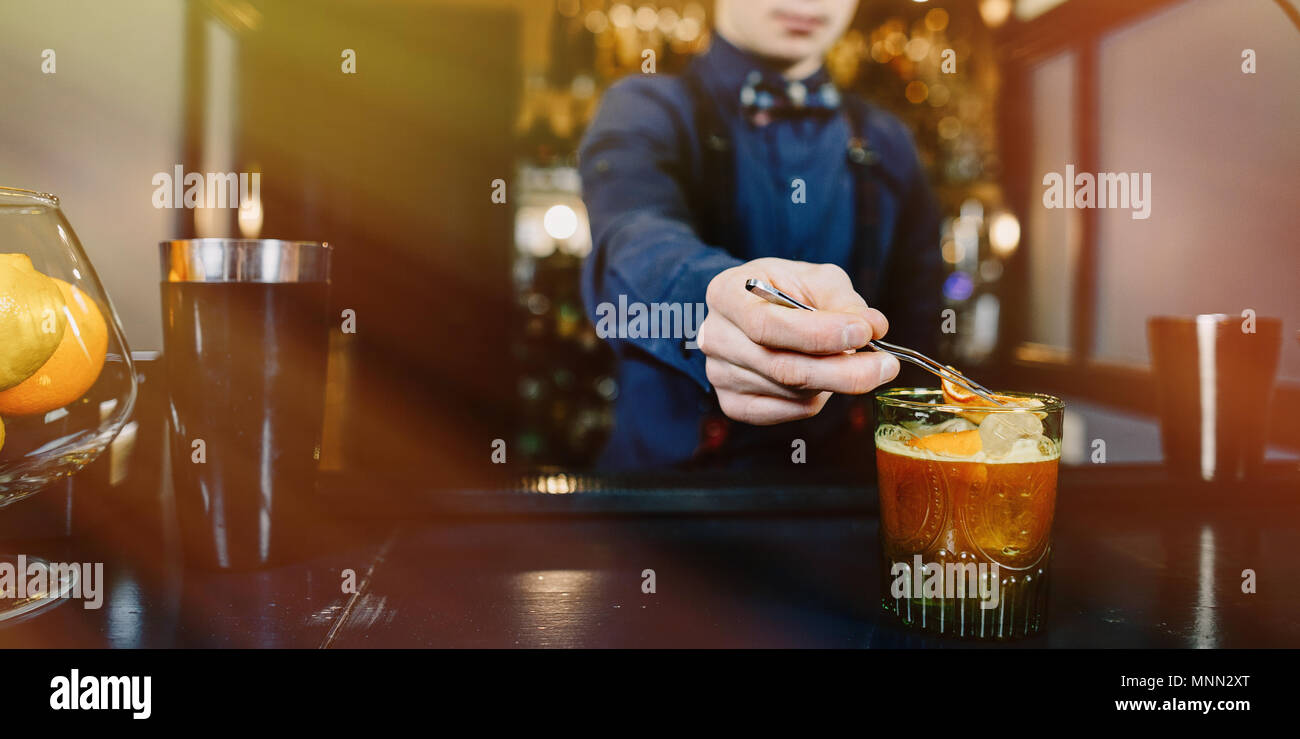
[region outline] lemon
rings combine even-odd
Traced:
[[[37,372],[51,356],[62,340],[67,321],[65,300],[56,282],[35,269],[26,254],[0,254],[0,391],[15,386]]]
[[[43,414],[70,404],[85,394],[97,379],[105,361],[108,342],[107,325],[102,313],[91,298],[76,287],[56,278],[54,281],[61,291],[67,306],[67,328],[61,344],[39,370],[18,385],[0,392],[0,415],[28,415]]]

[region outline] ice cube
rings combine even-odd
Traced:
[[[1039,409],[1045,407],[1041,400],[1029,398],[1019,398],[1004,396],[997,396],[1004,406]],[[976,424],[982,423],[989,413],[983,409],[993,405],[981,400],[976,405],[970,406],[972,410],[961,411],[961,416]],[[1047,413],[1040,410],[1035,410],[1034,415],[1040,419],[1047,418]]]
[[[952,417],[930,428],[929,433],[957,432],[973,430],[977,428],[976,424],[965,418],[959,417]]]
[[[989,412],[978,427],[984,452],[991,458],[1001,458],[1010,452],[1019,439],[1038,439],[1043,434],[1043,425],[1034,412]]]

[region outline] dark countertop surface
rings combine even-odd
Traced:
[[[766,477],[758,481],[713,476],[621,478],[564,475],[518,476],[509,484],[440,492],[358,476],[329,476],[321,490],[335,519],[295,561],[259,571],[217,573],[186,569],[160,448],[160,409],[144,402],[128,475],[109,485],[110,454],[75,477],[0,512],[0,538],[6,550],[64,561],[103,562],[106,583],[102,608],[90,610],[75,600],[0,625],[0,647],[335,647],[950,647],[975,643],[923,636],[897,626],[880,609],[878,522],[874,487]],[[1114,464],[1062,468],[1056,517],[1048,621],[1043,634],[1008,644],[1019,647],[1300,647],[1300,471],[1293,462],[1278,462],[1260,482],[1225,484],[1173,479],[1160,465]],[[1256,593],[1243,593],[1243,570],[1254,570]],[[654,570],[655,593],[642,593],[643,571]],[[343,592],[347,570],[355,572],[356,592]]]
[[[74,491],[68,497],[93,533],[10,541],[10,549],[70,561],[104,561],[106,585],[103,608],[88,611],[76,600],[0,628],[0,647],[826,647],[939,646],[969,643],[923,637],[893,626],[879,610],[877,519],[871,511],[745,514],[574,513],[415,515],[399,522],[385,515],[354,523],[319,552],[297,562],[249,573],[188,572],[181,563],[178,534],[162,503],[85,502]],[[1300,647],[1300,599],[1295,478],[1266,486],[1215,491],[1151,481],[1156,471],[1139,468],[1064,471],[1057,516],[1047,632],[1015,645],[1065,647]],[[762,488],[722,488],[719,495],[783,494]],[[1242,593],[1242,570],[1257,573],[1257,593]],[[621,492],[628,497],[673,496],[672,489]],[[642,572],[655,571],[656,593],[642,593]],[[356,572],[357,593],[341,590],[345,569]],[[873,489],[843,490],[844,495],[874,496]]]

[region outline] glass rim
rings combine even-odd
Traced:
[[[1148,325],[1192,325],[1207,322],[1216,324],[1235,323],[1241,321],[1243,317],[1222,313],[1205,313],[1203,314],[1171,315],[1162,315],[1148,316],[1147,321]],[[1275,316],[1258,316],[1253,319],[1257,322],[1281,324],[1282,320]]]
[[[1042,393],[1011,391],[994,391],[998,394],[1016,398],[1037,400],[1043,403],[1042,407],[1030,409],[1019,407],[966,406],[943,403],[932,403],[905,399],[901,396],[936,396],[943,399],[942,389],[936,388],[909,387],[911,388],[892,388],[875,394],[876,401],[879,405],[933,411],[940,411],[956,413],[977,410],[981,413],[1002,413],[1021,412],[1032,410],[1043,412],[1052,412],[1063,411],[1067,405],[1058,397]]]
[[[180,283],[265,283],[329,282],[331,256],[335,249],[327,242],[216,237],[159,241],[161,277],[163,282]]]
[[[57,195],[51,193],[21,188],[5,186],[0,186],[0,196],[6,196],[30,200],[38,201],[44,204],[59,207],[59,199]]]
[[[328,242],[322,242],[268,238],[204,237],[168,240],[159,242],[160,249],[175,246],[202,245],[248,246],[274,246],[278,248],[290,247],[297,248],[317,248],[332,250],[333,246]]]

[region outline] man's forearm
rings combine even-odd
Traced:
[[[587,310],[602,337],[611,342],[617,350],[633,347],[687,374],[704,388],[709,388],[702,355],[692,346],[705,312],[705,292],[710,279],[741,261],[720,249],[703,245],[685,225],[633,213],[603,235],[584,267],[584,299]]]

